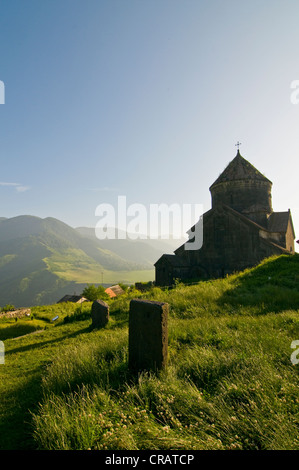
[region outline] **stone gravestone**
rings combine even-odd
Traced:
[[[133,299],[130,303],[129,324],[129,368],[134,372],[145,370],[151,370],[155,371],[167,367],[168,347],[168,312],[169,308],[168,304],[154,301]]]
[[[92,321],[92,328],[103,328],[109,321],[109,305],[105,302],[103,300],[97,299],[99,300],[94,301],[92,305],[91,313]]]

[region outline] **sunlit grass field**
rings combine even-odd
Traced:
[[[257,267],[223,279],[202,282],[192,286],[177,285],[175,289],[165,290],[155,288],[144,294],[134,291],[110,302],[110,321],[104,329],[91,330],[90,303],[79,306],[72,304],[61,304],[45,307],[33,307],[31,319],[14,321],[0,320],[0,339],[5,343],[5,364],[0,365],[0,449],[91,449],[134,450],[151,449],[262,450],[299,449],[299,366],[291,362],[291,342],[299,339],[299,255],[269,258]],[[167,369],[156,374],[146,372],[136,377],[128,371],[128,320],[130,299],[137,297],[168,302],[170,307],[169,322],[169,357]]]
[[[88,257],[82,250],[68,249],[62,254],[59,252],[54,252],[51,257],[44,259],[48,267],[52,273],[67,281],[79,283],[95,283],[116,284],[120,282],[129,284],[137,282],[136,280],[143,282],[152,281],[155,277],[155,273],[154,269],[138,269],[140,270],[126,269],[120,270],[106,269],[90,257]],[[105,254],[105,249],[101,251]],[[109,256],[109,252],[107,252],[107,256]]]

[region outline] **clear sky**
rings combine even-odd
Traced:
[[[276,212],[291,209],[297,236],[299,236],[299,105],[291,102],[291,83],[299,78],[299,1],[293,0],[0,0],[0,80],[5,84],[5,104],[0,104],[0,216],[5,217],[27,214],[43,217],[55,217],[73,226],[94,226],[97,222],[95,208],[102,203],[117,204],[118,196],[126,196],[128,205],[134,203],[147,205],[156,203],[203,204],[204,212],[211,207],[209,187],[236,154],[236,141],[241,141],[240,153],[273,182],[273,207]]]

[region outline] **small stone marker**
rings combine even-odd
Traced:
[[[109,305],[105,302],[103,300],[97,299],[99,300],[94,301],[92,305],[91,313],[92,321],[92,327],[95,328],[103,328],[109,321]]]
[[[155,371],[167,367],[168,345],[168,317],[169,305],[166,303],[144,300],[134,299],[130,302],[129,325],[129,368],[135,372],[145,370],[151,370]]]

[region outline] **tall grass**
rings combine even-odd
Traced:
[[[269,299],[265,288],[271,269],[273,276],[278,268],[273,259],[254,270],[248,270],[241,276],[233,276],[188,287],[180,285],[175,289],[166,291],[156,288],[145,294],[146,298],[170,302],[169,333],[169,367],[156,375],[144,373],[136,377],[131,375],[127,366],[128,311],[130,299],[138,294],[133,292],[111,304],[112,326],[89,334],[89,338],[63,348],[48,369],[43,380],[44,399],[33,416],[34,434],[38,449],[157,449],[235,449],[250,450],[299,449],[298,368],[290,362],[292,340],[299,338],[296,277],[299,272],[297,258],[293,263]],[[287,276],[287,298],[283,295]],[[279,263],[290,261],[280,259]]]
[[[270,319],[260,330],[269,336],[263,345],[249,328],[236,348],[229,347],[236,337],[236,326],[241,328],[244,321],[243,316],[241,321],[236,317],[234,329],[227,325],[223,333],[224,320],[218,328],[213,324],[210,331],[206,325],[206,339],[199,345],[189,330],[188,345],[173,336],[170,342],[172,353],[168,370],[157,375],[145,373],[136,378],[131,377],[127,369],[125,341],[125,331],[114,338],[103,335],[108,347],[99,346],[97,337],[85,347],[68,348],[50,368],[44,382],[45,398],[34,418],[35,435],[39,448],[54,449],[237,449],[297,449],[299,445],[298,434],[298,372],[289,362],[289,340],[284,333],[276,343],[277,329],[269,330]],[[283,314],[281,320],[294,317],[293,313]],[[215,343],[214,336],[222,337],[224,341]],[[278,346],[282,347],[280,357],[276,350]]]
[[[32,319],[24,320],[22,334],[32,331],[38,326],[45,329],[40,335],[28,335],[22,339],[9,339],[18,334],[14,323],[1,323],[1,334],[6,342],[6,363],[1,370],[2,432],[11,433],[6,439],[11,449],[18,428],[18,442],[28,435],[28,424],[20,429],[20,423],[29,421],[27,410],[31,410],[31,434],[34,438],[34,446],[39,449],[156,449],[299,449],[299,403],[299,366],[291,363],[291,342],[299,338],[299,297],[298,293],[299,267],[299,255],[278,257],[267,260],[255,268],[221,279],[201,282],[193,286],[178,284],[175,289],[154,289],[143,294],[133,289],[120,298],[110,301],[110,320],[105,328],[91,331],[90,304],[79,306],[68,304],[32,308]],[[167,369],[157,374],[144,373],[134,377],[128,369],[128,321],[130,300],[137,297],[168,302],[170,307],[168,348],[169,358]],[[52,318],[58,315],[59,319],[52,323]],[[16,408],[15,403],[23,404]]]

